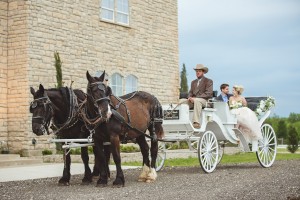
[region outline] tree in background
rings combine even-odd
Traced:
[[[63,86],[62,75],[62,62],[60,58],[59,54],[56,50],[54,53],[55,62],[56,74],[57,83],[56,88],[59,88]],[[62,150],[62,143],[55,143],[56,145],[56,150],[61,152]],[[57,134],[57,138],[60,138],[59,134],[58,136]],[[55,130],[53,126],[52,128],[54,130]]]
[[[288,141],[287,139],[288,146],[287,148],[291,153],[295,153],[297,151],[299,142],[299,137],[297,132],[294,126],[292,125],[290,125],[288,129]]]
[[[294,123],[300,121],[300,114],[292,113],[291,112],[288,118],[288,120],[290,123]]]
[[[281,119],[280,121],[279,119],[278,126],[277,138],[281,138],[286,139],[287,135],[287,127],[285,121]]]
[[[181,73],[181,80],[180,87],[181,85],[180,92],[188,92],[188,87],[187,78],[187,74],[185,65],[183,62],[183,65]]]
[[[62,63],[58,52],[56,50],[54,53],[55,62],[56,74],[57,83],[56,87],[59,88],[63,86],[62,77]]]

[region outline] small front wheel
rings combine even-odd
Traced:
[[[272,127],[268,124],[264,124],[261,128],[262,136],[263,137],[262,139],[258,141],[258,150],[256,153],[258,160],[261,166],[266,168],[271,166],[274,163],[277,151],[277,141],[275,133]]]
[[[158,153],[156,161],[156,166],[155,170],[158,172],[159,171],[163,168],[166,157],[166,147],[165,142],[158,142]]]
[[[213,172],[216,167],[218,163],[218,159],[219,155],[218,151],[219,147],[218,146],[218,142],[215,135],[212,131],[206,131],[200,139],[198,143],[198,157],[200,164],[201,168],[207,173],[209,173]]]

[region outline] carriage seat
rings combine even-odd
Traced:
[[[261,100],[265,100],[268,98],[266,97],[245,97],[245,98],[247,102],[248,107],[247,105],[247,107],[251,109],[253,111],[255,111]]]

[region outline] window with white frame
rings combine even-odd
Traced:
[[[128,25],[129,23],[129,0],[101,0],[101,13],[100,15],[101,19],[102,19],[114,22]]]
[[[133,75],[130,75],[126,77],[126,93],[130,93],[136,91],[137,91],[138,81],[137,77]]]
[[[114,73],[111,77],[111,88],[114,95],[119,96],[123,95],[123,78],[120,74],[116,73]]]

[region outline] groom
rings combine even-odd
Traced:
[[[232,96],[232,94],[229,94],[229,85],[225,83],[223,85],[222,83],[220,87],[221,93],[216,99],[216,100],[226,102],[226,104],[229,100],[230,96]]]

